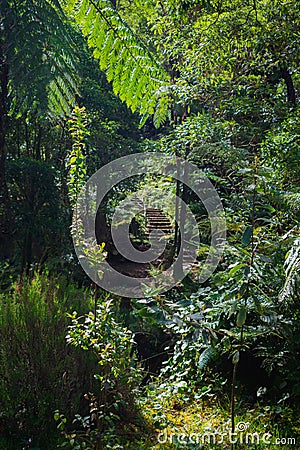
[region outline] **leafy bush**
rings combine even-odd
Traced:
[[[125,430],[126,424],[133,424],[138,417],[138,411],[136,405],[136,393],[142,378],[142,373],[138,366],[133,350],[134,341],[132,332],[116,321],[115,316],[117,312],[112,305],[112,300],[99,299],[96,314],[90,313],[79,318],[76,312],[69,315],[72,320],[66,339],[69,344],[91,353],[97,358],[98,368],[93,377],[98,381],[97,394],[86,393],[85,398],[89,401],[90,413],[86,418],[77,413],[73,422],[76,426],[74,431],[66,431],[66,417],[57,411],[54,416],[58,423],[58,428],[64,431],[66,441],[63,446],[79,449],[84,448],[88,449],[101,448],[105,441],[105,448],[113,448],[108,445],[116,442],[121,429]]]

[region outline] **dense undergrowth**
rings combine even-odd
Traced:
[[[33,446],[46,447],[50,441],[53,449],[55,445],[55,424],[53,420],[53,411],[58,408],[73,415],[83,402],[81,393],[94,384],[90,374],[95,364],[88,354],[84,359],[77,350],[67,345],[65,338],[68,321],[66,313],[77,309],[80,313],[87,312],[91,305],[90,295],[85,291],[67,283],[63,277],[55,279],[49,276],[35,276],[32,280],[26,279],[14,284],[6,293],[1,295],[0,331],[1,339],[0,349],[1,359],[0,375],[1,385],[1,434],[8,442],[12,441],[12,448],[26,448],[31,441]]]
[[[165,331],[164,338],[169,350],[165,351],[160,377],[158,371],[149,383],[148,357],[142,357],[144,341],[137,345],[139,334],[149,335],[148,344],[152,359],[156,359],[155,335],[162,337],[160,329],[163,321],[146,320],[139,307],[130,312],[120,304],[120,299],[110,297],[105,293],[77,287],[63,278],[37,274],[31,279],[25,278],[12,286],[1,298],[1,370],[1,384],[0,447],[7,450],[36,449],[51,450],[55,448],[86,449],[105,448],[109,449],[194,448],[217,448],[230,448],[229,436],[231,423],[230,410],[230,371],[213,360],[199,369],[199,358],[204,351],[185,332],[174,347],[176,335],[182,329],[182,322],[172,333]],[[299,413],[295,393],[287,391],[288,385],[284,378],[285,371],[280,375],[283,392],[278,388],[267,393],[262,383],[267,381],[256,371],[257,382],[250,388],[249,377],[237,381],[235,420],[239,440],[236,448],[280,448],[285,438],[299,439]],[[243,445],[247,432],[249,441],[247,447]],[[94,313],[95,297],[97,301],[96,320]],[[265,437],[268,443],[262,440],[266,433],[271,434]],[[246,362],[241,360],[241,371]],[[168,358],[171,347],[173,356]],[[219,444],[222,435],[225,442]],[[294,440],[286,441],[292,445]]]

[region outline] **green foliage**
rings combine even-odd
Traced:
[[[14,226],[15,238],[18,245],[17,253],[21,248],[21,254],[22,266],[38,261],[43,262],[47,257],[54,256],[61,253],[61,248],[59,247],[63,240],[63,230],[64,228],[63,219],[65,215],[59,200],[59,190],[57,184],[57,172],[50,163],[35,160],[31,158],[19,158],[18,160],[10,161],[7,165],[7,178],[8,184],[12,198],[11,202],[14,212]]]
[[[76,239],[77,248],[81,249],[82,255],[88,256],[90,261],[97,267],[100,260],[105,259],[106,253],[104,250],[104,243],[98,246],[97,242],[91,243],[87,246],[84,245],[84,239],[82,238],[83,228],[82,219],[80,213],[80,207],[77,202],[85,195],[84,187],[86,182],[87,174],[85,150],[86,146],[85,142],[86,138],[89,134],[87,116],[85,108],[75,107],[71,117],[68,122],[69,130],[73,140],[72,151],[71,151],[67,165],[69,172],[69,180],[68,185],[70,202],[74,209],[73,212],[73,218],[71,230],[73,238]],[[99,276],[103,275],[99,272]]]
[[[75,65],[76,61],[70,29],[65,20],[64,15],[57,1],[39,0],[20,1],[16,3],[10,0],[5,0],[0,4],[1,28],[1,47],[0,54],[1,64],[7,64],[9,69],[10,100],[10,114],[23,114],[29,110],[39,115],[47,115],[51,118],[62,117],[70,113],[70,107],[74,105],[75,96],[77,92],[78,80],[77,71]]]
[[[277,411],[290,414],[284,405],[299,398],[300,313],[299,308],[299,85],[299,6],[296,0],[255,2],[241,1],[165,1],[54,0],[4,1],[0,3],[1,33],[0,45],[1,117],[1,163],[7,159],[7,185],[15,221],[10,235],[22,250],[23,270],[39,259],[41,267],[48,255],[63,255],[57,264],[61,267],[68,259],[67,271],[74,275],[69,242],[65,246],[69,222],[69,205],[74,205],[87,176],[114,158],[136,152],[138,138],[140,151],[158,151],[185,156],[211,179],[224,203],[228,229],[227,246],[217,270],[203,286],[198,284],[196,267],[183,282],[165,295],[126,302],[125,316],[131,333],[114,316],[116,309],[100,295],[98,313],[84,316],[85,308],[73,314],[68,339],[71,345],[66,349],[63,337],[66,326],[65,312],[79,309],[77,297],[90,304],[89,297],[59,280],[39,278],[19,284],[3,297],[0,307],[1,327],[1,432],[5,427],[12,448],[17,448],[24,429],[22,448],[32,436],[36,445],[44,445],[50,433],[53,411],[66,448],[92,448],[96,446],[134,448],[125,436],[137,433],[135,406],[140,375],[133,351],[133,332],[140,357],[149,372],[144,383],[152,376],[160,388],[149,387],[147,399],[155,397],[155,408],[150,414],[157,429],[173,423],[164,410],[164,402],[175,394],[173,417],[191,399],[226,397],[232,370],[237,377],[232,384],[233,394],[242,392],[251,404],[258,394],[261,403],[271,398]],[[103,228],[120,199],[146,185],[145,194],[156,186],[166,189],[171,199],[175,189],[172,181],[146,176],[136,181],[127,180],[114,188],[105,206]],[[188,190],[186,197],[198,222],[202,242],[197,261],[200,269],[208,250],[211,230],[204,206]],[[17,268],[2,260],[1,284],[8,290]],[[96,262],[106,257],[105,244],[80,249]],[[0,234],[0,243],[5,257],[19,256],[15,246],[6,252],[7,235]],[[146,119],[153,114],[156,128],[168,117],[171,124],[159,134]],[[126,110],[126,106],[142,115],[143,131],[136,133],[136,116]],[[78,107],[73,107],[80,75],[82,89]],[[268,415],[262,407],[261,417],[276,421],[280,416]],[[78,216],[74,222],[79,239],[82,225]],[[9,71],[8,96],[5,87],[5,69]],[[86,393],[85,406],[79,405],[78,396]],[[61,120],[55,127],[48,119],[60,116]],[[141,441],[136,448],[151,448],[151,444]],[[158,273],[159,268],[151,267],[149,274]],[[45,369],[52,362],[56,366],[49,372]],[[67,422],[77,411],[73,425]],[[95,374],[95,383],[85,383]]]
[[[289,251],[285,262],[285,266],[286,280],[284,285],[280,296],[280,300],[284,302],[288,301],[295,296],[297,297],[297,292],[299,280],[300,260],[300,240],[298,237],[294,242],[292,247]]]
[[[205,349],[201,354],[198,361],[198,366],[200,370],[203,370],[208,364],[211,360],[215,353],[214,347],[210,346],[206,348]]]
[[[197,401],[188,401],[181,395],[177,393],[170,397],[164,396],[164,390],[152,384],[147,396],[143,400],[143,408],[147,417],[156,426],[156,438],[152,443],[149,439],[145,445],[140,445],[139,449],[195,449],[200,448],[226,450],[232,448],[229,437],[230,431],[230,426],[227,413],[228,401],[219,397],[216,402],[213,398],[203,398]],[[239,404],[237,416],[238,423],[242,423],[248,428],[241,433],[238,426],[235,430],[237,438],[237,448],[246,446],[247,449],[266,450],[266,445],[268,449],[276,450],[282,448],[283,444],[276,443],[276,437],[281,441],[281,436],[294,436],[294,444],[299,440],[299,428],[298,424],[299,408],[291,408],[286,405],[279,404],[271,405],[263,405],[258,403],[252,406]],[[259,442],[252,443],[251,438],[252,433],[262,436]],[[265,443],[262,438],[266,433],[270,433],[270,444]],[[221,443],[219,434],[224,433],[224,438]],[[193,442],[188,442],[191,435]],[[135,449],[134,442],[130,448]],[[208,439],[208,434],[211,434],[211,440]],[[156,443],[158,435],[160,443]],[[246,441],[246,434],[250,438]],[[214,441],[213,436],[219,438]]]
[[[31,442],[31,446],[54,449],[55,443],[55,428],[52,419],[54,410],[59,408],[66,414],[72,414],[77,410],[82,410],[81,392],[92,388],[93,383],[88,374],[96,367],[91,358],[81,356],[74,350],[67,347],[65,340],[68,320],[65,314],[76,309],[84,313],[89,309],[90,297],[83,291],[67,283],[64,278],[52,279],[48,273],[41,276],[36,275],[32,280],[24,279],[15,284],[9,293],[0,295],[0,354],[1,358],[0,375],[0,395],[1,399],[0,416],[0,427],[2,435],[16,448],[23,443],[22,448]]]
[[[133,333],[115,320],[116,311],[112,305],[112,300],[105,299],[97,304],[96,318],[92,312],[83,317],[78,317],[76,312],[69,315],[73,323],[68,327],[67,342],[74,347],[79,347],[83,350],[90,352],[95,356],[98,363],[98,369],[94,376],[98,383],[98,395],[86,394],[85,398],[90,402],[90,416],[84,418],[77,414],[75,422],[83,427],[83,431],[77,429],[65,433],[66,441],[65,445],[71,448],[86,448],[91,449],[105,441],[107,446],[111,441],[111,436],[117,426],[124,422],[136,420],[137,410],[135,403],[135,397],[142,375],[133,352],[134,338]],[[65,430],[66,418],[56,412],[55,418],[58,422],[58,428]]]
[[[77,22],[88,41],[88,45],[93,48],[95,58],[100,60],[100,68],[106,72],[108,81],[112,82],[113,90],[127,105],[133,111],[138,110],[141,115],[147,117],[155,113],[154,122],[158,127],[167,116],[168,112],[167,106],[162,89],[168,78],[163,69],[159,66],[150,52],[138,37],[132,31],[118,13],[109,0],[102,0],[97,2],[82,0],[63,0],[63,4],[66,11]]]
[[[74,109],[71,117],[68,121],[69,131],[71,135],[73,143],[67,164],[67,167],[69,171],[69,182],[68,182],[70,201],[72,206],[74,206],[78,198],[79,193],[85,184],[87,175],[85,149],[86,145],[85,142],[86,138],[89,134],[87,127],[88,127],[87,115],[84,107],[80,109],[77,105]]]
[[[287,354],[291,355],[297,343],[288,332],[288,323],[293,323],[294,330],[298,329],[298,318],[288,318],[294,307],[290,306],[283,315],[278,297],[284,283],[283,263],[285,250],[288,246],[287,237],[294,234],[285,220],[270,204],[267,208],[266,198],[271,199],[266,185],[269,172],[257,167],[257,160],[253,170],[249,168],[240,175],[244,180],[236,187],[247,193],[243,199],[243,203],[234,206],[234,195],[230,204],[232,211],[227,213],[229,234],[227,247],[221,264],[207,286],[194,286],[194,293],[188,283],[177,293],[170,293],[160,298],[158,302],[153,299],[147,299],[147,305],[143,305],[143,301],[136,301],[139,314],[161,327],[171,334],[172,345],[165,349],[171,354],[162,371],[163,386],[168,389],[190,393],[192,388],[203,385],[207,372],[207,366],[221,369],[222,365],[229,357],[235,365],[244,363],[245,358],[255,360],[271,373],[283,376],[284,355],[280,363],[279,349],[282,339],[288,340],[286,346]],[[298,252],[294,249],[287,261],[288,274],[298,268]],[[280,242],[274,232],[279,223],[287,232],[281,237]],[[277,357],[278,365],[268,366],[272,355]],[[273,394],[280,392],[279,383],[273,385]],[[246,216],[252,225],[244,224],[242,216]],[[200,252],[199,259],[203,257]]]
[[[300,136],[299,132],[300,122],[300,110],[297,108],[285,118],[286,119],[276,126],[272,127],[270,131],[268,132],[265,140],[262,145],[262,153],[268,163],[282,173],[280,178],[285,185],[289,186],[292,180],[296,184],[300,177],[299,168]],[[277,187],[282,189],[282,185]]]

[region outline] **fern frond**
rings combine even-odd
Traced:
[[[159,97],[155,110],[154,117],[154,124],[157,129],[168,117],[170,120],[170,107],[169,103],[170,101],[167,95],[165,94],[164,94]]]
[[[156,61],[150,52],[137,36],[133,32],[112,6],[111,0],[61,0],[64,10],[73,17],[87,38],[88,45],[94,49],[93,53],[95,58],[99,59],[101,70],[105,71],[108,81],[112,82],[113,91],[133,111],[139,110],[140,114],[146,118],[155,112],[154,123],[158,128],[168,116],[169,102],[166,95],[160,96],[161,88],[169,84],[169,76]]]
[[[15,3],[13,8],[9,6],[11,2],[4,2],[0,7],[0,16],[3,17],[2,30],[4,56],[10,68],[10,97],[12,109],[9,114],[20,114],[31,111],[40,115],[47,115],[52,118],[69,115],[74,104],[74,100],[78,90],[78,77],[74,62],[76,59],[74,51],[74,47],[64,15],[58,0],[28,0]]]

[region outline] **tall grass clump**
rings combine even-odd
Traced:
[[[94,388],[92,375],[95,371],[96,362],[87,353],[82,353],[75,348],[68,345],[65,338],[69,321],[67,314],[76,311],[80,314],[85,314],[92,308],[90,293],[69,283],[63,278],[53,278],[45,275],[35,275],[33,279],[26,279],[14,284],[10,291],[0,295],[0,447],[7,449],[39,448],[52,450],[57,444],[50,440],[57,435],[56,425],[53,419],[53,412],[58,409],[68,416],[87,408],[82,394]]]

